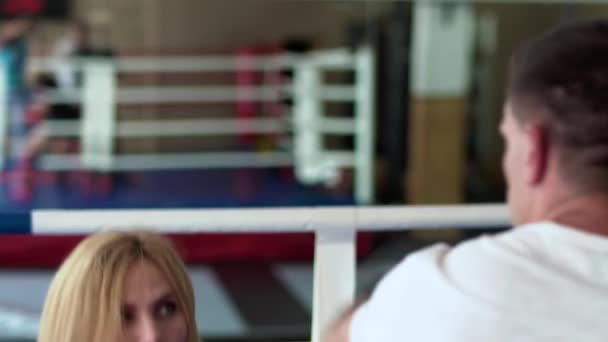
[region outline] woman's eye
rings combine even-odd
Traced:
[[[122,319],[125,324],[129,324],[133,322],[135,318],[135,316],[133,312],[129,310],[123,310],[122,313]]]
[[[175,303],[171,302],[165,302],[167,303],[163,303],[158,307],[157,312],[158,316],[163,318],[172,316],[177,310],[177,306]]]

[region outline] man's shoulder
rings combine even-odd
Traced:
[[[445,244],[436,244],[408,255],[382,279],[366,304],[357,311],[351,327],[351,336],[358,337],[353,341],[392,340],[406,336],[421,340],[444,340],[449,336],[469,336],[462,329],[471,322],[494,318],[496,314],[487,308],[487,304],[478,298],[476,293],[472,292],[473,288],[456,282],[461,276],[477,280],[485,278],[492,282],[495,276],[486,274],[477,267],[459,266],[453,270],[455,260],[473,263],[484,258],[482,249],[483,241],[491,237],[482,237],[453,246]],[[466,322],[463,326],[458,322]],[[484,287],[489,288],[486,283]]]
[[[551,272],[562,272],[558,269],[553,269],[555,249],[559,233],[551,223],[538,223],[512,229],[494,234],[486,234],[453,246],[441,243],[430,246],[408,255],[388,273],[384,280],[386,287],[396,291],[401,291],[405,288],[420,288],[440,290],[474,292],[486,292],[490,289],[500,289],[507,292],[518,290],[519,286],[510,286],[511,279],[518,279],[521,286],[526,286],[528,282],[540,282],[540,277]]]
[[[485,257],[484,260],[492,260],[503,257],[511,258],[516,256],[527,257],[534,257],[537,251],[544,247],[544,241],[551,235],[546,233],[554,229],[554,225],[547,222],[540,222],[513,228],[491,234],[484,234],[477,237],[460,243],[450,248],[445,253],[445,261],[456,257],[461,258],[476,260],[481,256]],[[420,251],[421,256],[429,256],[429,252],[434,251],[432,249]]]
[[[401,261],[400,266],[407,267],[423,267],[431,265],[439,266],[443,265],[450,260],[455,258],[477,260],[479,256],[483,256],[488,254],[488,247],[505,244],[512,244],[512,240],[520,240],[520,232],[513,229],[493,234],[485,234],[459,243],[451,246],[444,243],[437,243],[419,250],[408,255]]]
[[[518,272],[518,268],[527,268],[531,264],[537,263],[542,245],[539,241],[539,229],[543,230],[542,225],[532,225],[520,228],[512,229],[494,234],[487,234],[465,241],[453,246],[441,243],[420,250],[406,256],[392,272],[399,274],[403,277],[412,277],[420,280],[419,274],[423,274],[443,281],[460,278],[460,276],[492,282],[500,282],[507,275],[512,272]]]

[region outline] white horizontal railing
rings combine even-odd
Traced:
[[[355,290],[355,244],[357,231],[405,230],[450,227],[459,228],[482,228],[505,227],[510,225],[510,215],[505,205],[491,204],[487,205],[418,206],[319,207],[259,209],[212,209],[190,210],[184,209],[162,210],[37,210],[32,213],[32,234],[87,234],[106,229],[117,230],[139,228],[149,228],[165,233],[246,232],[310,232],[316,235],[315,248],[312,342],[320,342],[322,333],[338,313],[353,302]]]
[[[104,228],[130,229],[134,227],[147,227],[168,233],[185,232],[308,232],[381,231],[454,227],[481,228],[506,224],[509,216],[505,205],[484,205],[414,206],[355,206],[276,208],[228,209],[107,210],[35,210],[32,215],[33,232],[37,234],[88,234]]]

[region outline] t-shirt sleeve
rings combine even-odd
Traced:
[[[429,301],[429,292],[424,288],[433,280],[434,266],[437,260],[450,249],[445,245],[436,245],[406,258],[389,272],[379,283],[369,300],[357,309],[352,318],[349,329],[350,342],[406,341],[418,341],[417,339],[425,337],[423,332],[432,326],[431,318],[432,314],[425,313],[435,304]]]

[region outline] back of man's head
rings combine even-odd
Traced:
[[[508,94],[510,103],[518,123],[535,122],[546,129],[549,143],[558,152],[560,171],[568,182],[582,190],[599,190],[608,193],[608,20],[592,20],[567,25],[552,31],[525,45],[516,52],[512,61]]]

